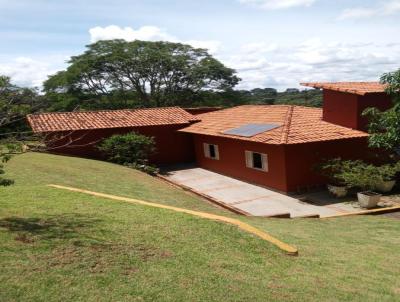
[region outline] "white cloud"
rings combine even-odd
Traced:
[[[5,61],[3,59],[0,63],[0,74],[5,75],[11,77],[13,83],[23,86],[34,87],[41,87],[44,80],[46,80],[48,75],[54,74],[58,70],[56,66],[57,64],[51,63],[49,59],[38,60],[26,57],[18,57],[14,59]]]
[[[239,0],[239,2],[243,4],[247,4],[253,6],[263,9],[270,10],[285,9],[295,7],[307,6],[311,6],[317,0]]]
[[[106,27],[94,27],[89,30],[90,36],[90,41],[93,43],[102,40],[123,39],[127,41],[141,40],[146,41],[162,41],[179,42],[191,45],[195,47],[208,49],[211,54],[213,54],[217,52],[221,45],[220,41],[204,40],[191,40],[185,41],[167,33],[166,31],[155,26],[143,26],[136,30],[130,27],[125,27],[123,28],[115,25],[111,25]]]
[[[173,41],[177,39],[170,35],[163,30],[155,26],[146,26],[140,27],[137,31],[130,27],[126,27],[122,28],[114,25],[112,25],[105,27],[94,27],[89,30],[91,44],[100,40],[123,39],[129,41],[137,40],[156,41],[162,41],[169,40]]]
[[[342,43],[336,42],[326,43],[319,39],[310,39],[300,44],[276,45],[272,43],[258,43],[258,49],[252,45],[245,45],[236,54],[221,59],[227,65],[236,69],[242,81],[237,88],[249,89],[260,87],[274,87],[280,89],[284,89],[288,87],[299,87],[299,83],[305,81],[345,81],[378,80],[382,73],[399,68],[400,56],[400,44],[377,45],[370,43]],[[249,48],[253,52],[249,56]]]
[[[210,41],[204,40],[188,40],[186,41],[177,41],[183,43],[188,44],[196,48],[203,48],[208,50],[210,54],[216,54],[219,50],[221,47],[222,43],[218,41],[214,41],[208,40]]]
[[[377,11],[373,9],[367,8],[351,8],[343,10],[343,11],[339,17],[340,20],[347,19],[356,19],[372,17],[372,16],[376,15]]]
[[[261,42],[247,44],[238,49],[223,53],[217,53],[216,57],[227,66],[236,69],[242,80],[237,89],[250,89],[258,87],[273,87],[281,90],[291,87],[299,87],[299,83],[303,81],[348,81],[377,80],[382,73],[398,69],[400,65],[400,43],[375,44],[371,43],[354,43],[326,42],[316,38],[296,44],[279,45],[275,43]],[[11,76],[14,83],[25,86],[42,86],[42,81],[47,80],[47,76],[65,68],[66,57],[60,55],[56,58],[32,58],[20,57],[13,60],[0,59],[0,74],[5,74]]]
[[[348,8],[344,10],[341,14],[338,19],[342,20],[347,19],[360,19],[374,17],[379,17],[392,15],[400,13],[400,0],[391,0],[389,1],[382,1],[379,5],[372,7],[360,7]]]
[[[304,81],[342,81],[377,80],[382,73],[400,68],[400,43],[396,42],[379,44],[362,42],[345,43],[324,41],[318,38],[306,40],[302,43],[277,44],[276,42],[259,41],[241,46],[239,49],[222,49],[219,41],[182,40],[156,27],[142,27],[136,30],[129,28],[107,27],[103,28],[98,27],[90,31],[92,40],[120,38],[130,40],[138,38],[145,40],[169,40],[191,44],[195,47],[209,48],[215,56],[227,66],[236,69],[242,81],[237,88],[249,89],[259,87],[273,87],[284,90],[288,87],[299,87],[298,83]],[[0,74],[10,75],[15,83],[26,86],[41,86],[47,76],[65,68],[67,57],[63,56],[50,57],[19,57],[15,59],[5,58],[0,58]]]

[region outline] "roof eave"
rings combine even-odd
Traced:
[[[334,87],[328,87],[330,86],[328,85],[332,83],[322,83],[306,82],[301,82],[300,84],[301,86],[310,87],[318,89],[322,89],[336,91],[347,93],[355,94],[357,95],[364,96],[368,94],[380,94],[385,93],[384,91],[380,91],[368,92],[350,89]]]
[[[200,133],[201,132],[189,131],[184,129],[180,129],[179,132],[182,132],[197,135],[209,136],[227,139],[231,139],[233,140],[250,142],[255,143],[256,143],[279,146],[283,146],[287,145],[288,146],[313,143],[325,142],[342,140],[357,139],[366,138],[370,135],[368,133],[362,134],[355,136],[341,137],[329,139],[312,140],[303,142],[289,142],[291,141],[281,142],[256,141],[236,136],[228,136],[216,134]]]

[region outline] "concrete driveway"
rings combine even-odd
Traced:
[[[292,197],[255,185],[250,184],[245,182],[200,168],[195,167],[185,168],[170,168],[164,171],[167,180],[176,184],[190,189],[217,202],[246,213],[252,216],[262,216],[269,217],[290,214],[291,217],[299,217],[313,215],[320,215],[320,217],[328,216],[348,212],[339,206],[338,207],[330,206],[317,206],[306,203]]]

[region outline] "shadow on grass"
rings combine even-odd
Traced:
[[[36,253],[31,249],[34,261],[29,264],[29,270],[44,272],[57,268],[67,268],[75,270],[80,270],[84,273],[106,273],[115,270],[124,275],[135,275],[143,263],[155,261],[165,261],[174,256],[171,251],[159,248],[157,245],[147,244],[140,242],[122,242],[118,240],[105,240],[100,236],[96,238],[89,236],[99,229],[101,220],[86,216],[73,214],[54,216],[48,216],[40,218],[32,217],[7,217],[0,220],[0,230],[4,229],[12,234],[15,240],[24,244],[27,249],[31,248],[33,244],[37,246],[50,247],[50,249]],[[21,246],[16,244],[15,248],[19,250]],[[105,230],[101,230],[102,236]]]
[[[74,214],[66,214],[68,215],[53,216],[40,218],[14,217],[7,217],[0,220],[0,227],[17,234],[16,239],[21,238],[21,241],[29,241],[25,239],[27,235],[41,239],[67,239],[79,237],[82,237],[82,230],[95,226],[100,220],[85,216]]]

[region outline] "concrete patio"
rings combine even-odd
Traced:
[[[258,216],[271,217],[290,214],[291,218],[315,215],[322,217],[345,213],[355,212],[360,210],[347,202],[325,203],[318,205],[307,203],[296,198],[270,190],[266,188],[251,184],[197,167],[177,166],[168,168],[163,170],[164,177],[169,181],[189,189],[219,203],[248,214],[252,216]]]

